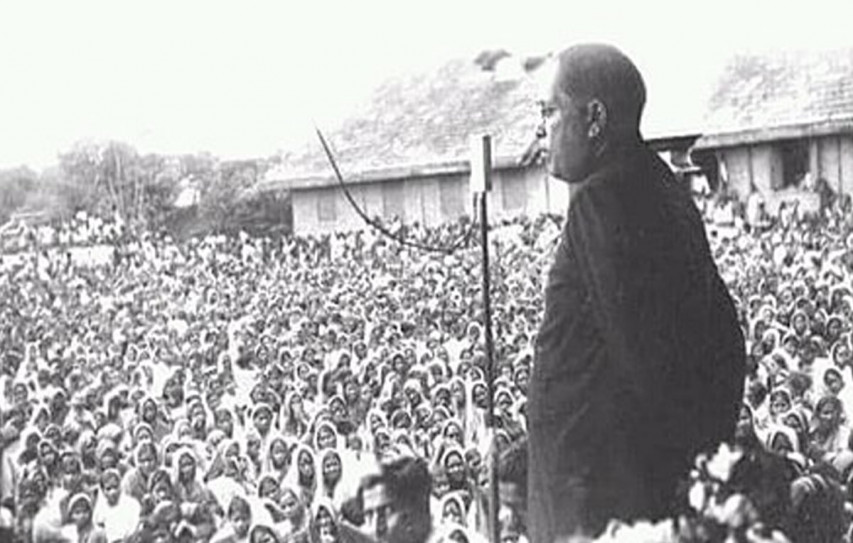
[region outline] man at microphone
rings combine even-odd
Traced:
[[[732,438],[742,395],[745,351],[735,307],[712,258],[701,218],[686,187],[679,185],[669,169],[643,141],[639,128],[645,100],[645,83],[635,65],[616,48],[605,45],[578,45],[558,55],[556,75],[542,110],[549,150],[549,175],[570,184],[570,207],[546,286],[544,317],[537,338],[528,409],[529,423],[528,524],[532,543],[549,543],[575,535],[599,535],[610,519],[658,519],[670,513],[679,479],[686,475],[696,453]]]

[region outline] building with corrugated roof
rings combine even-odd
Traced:
[[[493,187],[489,195],[490,214],[494,220],[523,214],[564,213],[568,206],[568,185],[550,178],[541,164],[522,165],[522,158],[534,142],[540,118],[538,103],[541,93],[534,74],[543,59],[521,59],[503,53],[450,61],[435,70],[392,78],[377,88],[367,103],[326,135],[353,198],[369,217],[398,217],[406,222],[433,226],[472,213],[469,189],[471,136],[488,133],[492,138]],[[284,154],[280,166],[270,170],[258,189],[291,191],[294,233],[316,233],[364,228],[365,224],[347,200],[318,141]],[[698,134],[679,134],[674,137],[653,138],[653,146],[673,151],[673,156],[683,158]]]
[[[812,188],[822,179],[837,193],[853,193],[853,49],[817,52],[781,52],[735,56],[728,64],[719,78],[710,102],[701,137],[696,142],[694,156],[698,162],[715,171],[715,175],[743,200],[755,189],[767,202],[768,211],[774,214],[783,200],[796,200],[810,208],[816,208],[819,199]]]

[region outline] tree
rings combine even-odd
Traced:
[[[148,228],[158,225],[174,198],[176,184],[167,160],[161,156],[152,154],[140,156],[134,147],[126,143],[113,141],[103,143],[86,141],[77,143],[68,151],[60,155],[60,167],[67,185],[72,189],[69,195],[73,201],[72,209],[76,210],[83,209],[101,216],[118,216],[127,223],[137,228]]]
[[[38,175],[27,167],[23,166],[14,169],[0,170],[0,224],[5,223],[10,218],[11,214],[25,204],[30,193],[34,191],[36,187],[38,179]]]
[[[232,232],[240,229],[246,214],[251,214],[250,210],[246,209],[241,194],[255,185],[258,177],[258,165],[253,161],[232,161],[221,164],[217,170],[216,175],[211,176],[202,186],[201,200],[199,206],[199,214],[206,223],[215,230],[221,232]]]
[[[242,160],[221,162],[209,153],[169,156],[150,153],[141,156],[130,144],[116,141],[79,141],[59,155],[59,167],[43,171],[40,176],[25,168],[0,172],[0,220],[5,221],[14,210],[24,206],[32,210],[46,211],[51,218],[68,217],[81,210],[103,218],[119,217],[132,231],[174,229],[192,233],[209,231],[232,232],[242,229],[261,231],[269,231],[280,228],[289,229],[290,200],[288,195],[278,196],[252,192],[269,163],[265,160]],[[198,189],[200,197],[196,206],[178,210],[174,205],[180,190],[189,187]]]

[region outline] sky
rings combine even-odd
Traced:
[[[312,121],[324,126],[335,122],[387,76],[500,47],[519,55],[539,54],[584,41],[612,42],[631,56],[645,76],[648,89],[647,115],[668,125],[689,128],[700,121],[705,98],[722,63],[736,52],[853,46],[848,26],[853,10],[851,0],[811,0],[804,2],[749,0],[602,0],[583,3],[575,0],[424,0],[198,1],[143,1],[99,0],[0,2],[0,168],[26,164],[38,170],[55,163],[57,154],[79,140],[122,140],[143,152],[184,153],[207,151],[224,158],[266,157],[311,138]]]

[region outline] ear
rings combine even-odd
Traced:
[[[591,139],[599,138],[606,130],[608,122],[608,114],[606,105],[600,99],[594,98],[587,103],[587,110],[588,136]]]

